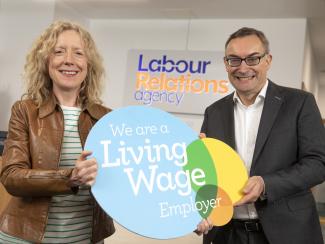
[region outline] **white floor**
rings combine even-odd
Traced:
[[[202,244],[202,237],[200,237],[195,234],[194,233],[181,238],[174,239],[168,240],[156,240],[143,237],[140,236],[128,231],[127,230],[116,223],[115,222],[116,231],[114,235],[110,237],[105,240],[105,244],[129,244],[132,239],[131,244]],[[324,239],[325,241],[325,227],[323,224],[322,229]]]
[[[116,223],[115,222],[116,231],[112,236],[106,239],[105,240],[105,244],[130,244],[128,243],[137,244],[202,244],[202,237],[197,236],[195,233],[187,235],[187,236],[181,238],[166,240],[157,240],[143,237],[134,233],[130,232],[121,226]]]

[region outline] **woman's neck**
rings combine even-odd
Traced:
[[[76,92],[63,92],[65,91],[55,92],[54,90],[54,93],[60,105],[62,105],[70,107],[77,107],[78,105],[78,100],[77,102],[78,94],[80,93]]]

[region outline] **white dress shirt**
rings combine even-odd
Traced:
[[[251,167],[255,146],[259,125],[264,104],[265,97],[268,84],[267,80],[265,84],[256,98],[253,104],[247,106],[242,103],[236,91],[233,98],[234,102],[234,114],[235,136],[236,150],[239,155],[243,161],[249,175]],[[247,204],[241,206],[235,207],[234,212],[233,219],[257,219],[258,215],[253,203]]]

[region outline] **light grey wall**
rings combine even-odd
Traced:
[[[103,99],[106,105],[115,108],[123,106],[123,94],[125,86],[125,80],[127,51],[131,48],[185,50],[224,50],[224,43],[230,33],[243,26],[251,26],[263,30],[270,40],[273,57],[273,66],[270,72],[270,78],[280,84],[300,88],[302,79],[306,23],[306,19],[230,19],[194,20],[190,21],[184,20],[89,20],[63,4],[57,4],[55,0],[39,1],[0,0],[0,107],[1,111],[0,122],[0,130],[7,130],[11,106],[15,100],[19,99],[23,91],[21,75],[26,55],[31,46],[34,39],[55,19],[68,19],[79,22],[89,28],[104,58],[107,74],[106,86]],[[112,237],[108,239],[106,243],[117,244],[127,244],[131,238],[133,243],[149,244],[156,243],[196,244],[201,243],[201,238],[191,234],[183,238],[165,241],[156,241],[138,236],[118,227],[118,232]],[[176,114],[198,132],[202,121],[202,116]],[[325,99],[320,97],[320,104],[325,108]],[[320,86],[320,92],[325,93],[325,88]]]
[[[304,82],[306,90],[314,94],[314,95],[317,101],[318,100],[319,80],[317,69],[316,65],[315,58],[311,44],[309,32],[309,28],[307,26],[306,31],[305,48],[304,52],[303,67],[303,76],[302,81]]]
[[[259,19],[195,20],[190,21],[186,20],[89,20],[63,4],[57,4],[55,0],[39,1],[1,0],[0,19],[0,103],[1,109],[0,130],[6,130],[10,112],[10,108],[14,101],[20,98],[23,91],[22,73],[26,55],[36,37],[55,19],[68,19],[79,22],[90,29],[104,58],[107,74],[106,86],[103,98],[106,105],[115,108],[123,106],[123,97],[125,81],[127,51],[131,48],[185,50],[223,50],[225,41],[230,33],[243,26],[252,26],[263,30],[270,40],[273,57],[273,66],[270,72],[270,78],[280,84],[300,88],[302,79],[303,54],[305,38],[306,19]],[[203,119],[199,116],[180,115],[179,116],[198,132]]]
[[[88,29],[89,25],[89,19],[86,18],[77,11],[66,4],[62,1],[57,2],[56,0],[55,2],[54,16],[53,19],[56,20],[67,20],[71,21],[76,22],[82,25],[86,28]]]
[[[108,74],[106,87],[103,98],[106,105],[115,108],[125,105],[123,99],[123,95],[126,84],[125,83],[127,56],[128,50],[133,49],[183,50],[199,50],[220,51],[224,51],[224,44],[229,35],[240,27],[247,26],[258,28],[264,31],[270,42],[271,52],[273,55],[273,62],[272,67],[269,73],[269,77],[279,84],[297,88],[301,88],[306,26],[306,19],[225,19],[189,20],[160,20],[134,19],[132,20],[118,19],[112,20],[91,20],[90,25],[90,29],[104,58],[106,69]],[[202,116],[192,115],[175,114],[180,118],[187,123],[195,130],[199,132],[202,121]]]
[[[31,47],[33,42],[48,25],[53,21],[54,7],[54,0],[48,0],[43,2],[39,1],[3,0],[1,0],[0,11],[0,109],[1,113],[0,122],[0,130],[7,130],[10,113],[10,109],[13,103],[21,97],[23,90],[22,73],[26,55],[28,51]]]
[[[321,85],[323,86],[319,86],[318,97],[318,105],[323,118],[325,119],[325,94],[324,96],[325,92],[325,85]]]

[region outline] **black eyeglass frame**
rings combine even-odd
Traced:
[[[263,58],[269,53],[265,53],[259,56],[249,56],[244,58],[236,57],[224,57],[224,59],[227,63],[229,66],[234,67],[239,67],[241,65],[242,61],[245,61],[246,65],[251,66],[255,66],[259,64],[262,58]],[[248,64],[246,60],[250,58],[257,58],[258,62],[253,64]],[[237,65],[232,65],[228,62],[231,60],[235,60],[233,59],[240,60],[240,63]]]

